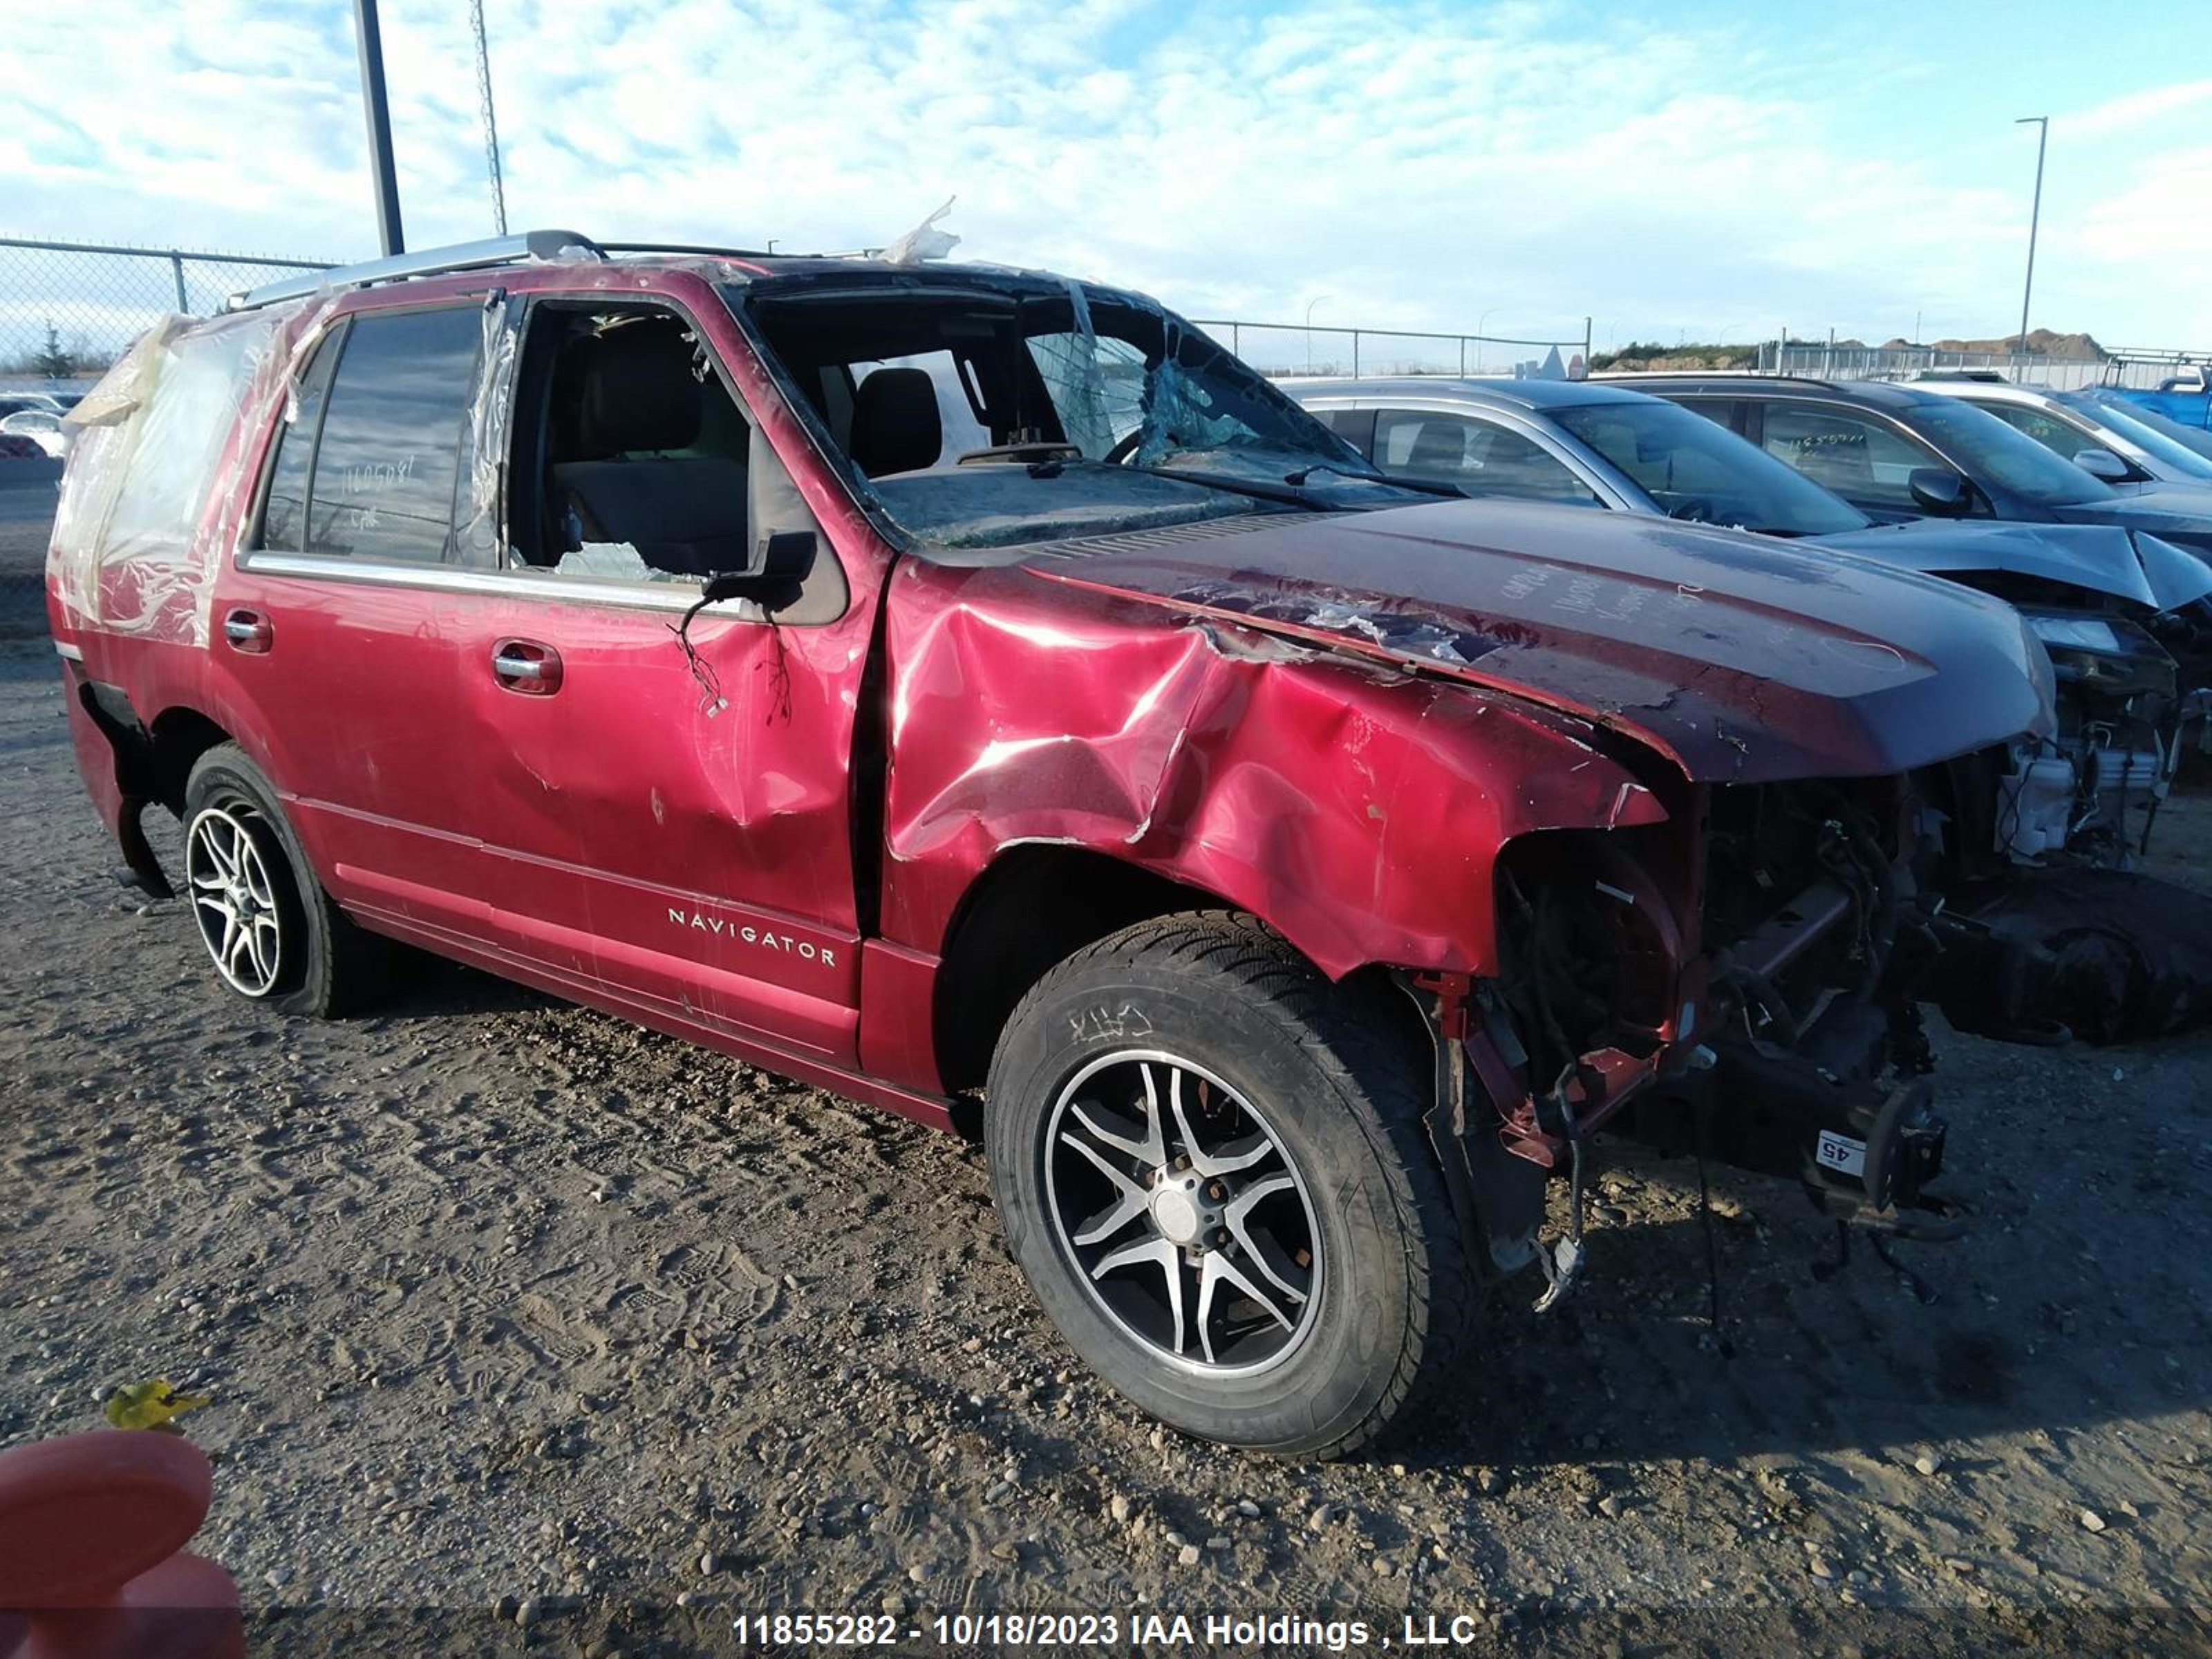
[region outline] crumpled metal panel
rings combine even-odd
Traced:
[[[2148,532],[2105,526],[2016,523],[1959,524],[1950,520],[1924,520],[1820,537],[1815,544],[1908,569],[1962,578],[1996,573],[2030,577],[2128,601],[2154,611],[2176,608],[2212,593],[2212,567],[2186,550]]]
[[[1766,538],[1577,508],[1468,501],[1346,516],[1285,518],[1246,534],[1140,550],[1068,544],[1032,568],[1055,583],[1142,598],[1181,612],[1229,619],[1526,696],[1599,723],[1656,750],[1696,781],[1743,782],[1895,774],[2052,726],[2048,656],[2009,606],[1954,585],[1779,545]]]
[[[1044,585],[1018,567],[963,571],[912,561],[898,568],[889,598],[893,763],[887,803],[884,934],[896,942],[938,950],[963,891],[1008,847],[1047,842],[1103,850],[1261,914],[1332,976],[1374,962],[1478,974],[1496,969],[1492,868],[1504,842],[1534,829],[1659,823],[1666,811],[1583,723],[1455,685],[1059,585]]]

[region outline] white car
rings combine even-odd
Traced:
[[[2144,422],[2136,406],[2097,387],[2067,392],[1996,380],[1938,375],[1915,381],[1916,387],[1970,401],[2125,494],[2158,484],[2212,491],[2212,460]]]
[[[0,434],[29,438],[49,457],[58,459],[65,455],[69,438],[59,413],[42,409],[24,409],[0,418]]]

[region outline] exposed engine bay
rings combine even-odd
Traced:
[[[1947,1127],[1932,1109],[1932,1057],[1917,1004],[1926,970],[1945,951],[1945,923],[1913,876],[1917,809],[1902,779],[1723,787],[1700,793],[1711,851],[1702,868],[1685,871],[1675,826],[1527,836],[1499,866],[1500,927],[1508,947],[1500,977],[1472,989],[1462,1011],[1442,986],[1441,1029],[1462,1031],[1472,1079],[1443,1078],[1445,1102],[1469,1124],[1467,1187],[1495,1248],[1500,1204],[1524,1217],[1545,1173],[1570,1174],[1578,1195],[1586,1141],[1599,1130],[1799,1182],[1822,1213],[1883,1232],[1929,1240],[1957,1237],[1964,1212],[1930,1190],[1942,1168]],[[1577,1238],[1535,1254],[1557,1297],[1580,1259]],[[1686,890],[1700,896],[1693,914],[1681,915],[1662,895]],[[1537,1174],[1516,1182],[1497,1152]],[[2001,955],[2011,946],[1978,934],[1973,945]]]
[[[1922,874],[1942,870],[1942,821],[1906,779],[1722,787],[1700,792],[1710,851],[1699,870],[1685,871],[1675,824],[1528,836],[1498,866],[1501,975],[1464,988],[1435,981],[1437,1031],[1459,1036],[1439,1073],[1440,1148],[1478,1220],[1497,1273],[1534,1261],[1548,1280],[1540,1309],[1563,1295],[1579,1266],[1582,1172],[1588,1139],[1601,1129],[1660,1148],[1799,1182],[1820,1212],[1875,1233],[1933,1242],[1960,1236],[1966,1211],[1932,1189],[1943,1169],[1948,1126],[1934,1109],[1935,1054],[1922,1026],[1921,1001],[1937,1001],[1959,1027],[2014,1042],[2105,1041],[2169,1030],[2212,1016],[2212,902],[2136,873],[2070,861],[2045,871],[2015,867],[1966,915]],[[1574,1182],[1574,1219],[1567,1238],[1532,1248],[1547,1176]],[[1686,890],[1698,896],[1688,915],[1663,896]]]
[[[2201,713],[2203,698],[2184,683],[2177,659],[2147,626],[2121,616],[2086,611],[2027,613],[2030,625],[2050,652],[2057,679],[2059,730],[2052,738],[2015,744],[1997,782],[1988,846],[2017,861],[2034,864],[2055,854],[2118,868],[2147,845],[2160,805],[2170,790],[2194,716]]]

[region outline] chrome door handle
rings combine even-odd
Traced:
[[[228,612],[222,623],[224,640],[235,650],[248,654],[263,654],[270,651],[273,643],[273,628],[268,618],[259,612],[239,607]]]
[[[532,640],[508,639],[497,642],[489,660],[495,680],[505,689],[526,696],[550,696],[560,689],[562,680],[562,665],[558,653],[551,647]]]

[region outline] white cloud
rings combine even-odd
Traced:
[[[2197,348],[2212,340],[2212,289],[2203,274],[2212,270],[2212,145],[2160,154],[2142,171],[2136,185],[2099,203],[2088,216],[2080,237],[2083,250],[2124,275],[2156,270],[2184,274],[2179,331],[2172,343]],[[2127,338],[2108,342],[2121,344],[2160,344],[2160,340]]]
[[[1904,332],[1923,310],[1930,333],[2009,329],[2026,218],[2009,151],[1989,161],[2000,181],[1805,96],[1820,69],[1741,27],[1589,26],[1549,5],[1295,3],[1261,16],[1177,0],[676,0],[660,6],[489,0],[511,223],[560,224],[611,238],[843,247],[888,240],[955,191],[963,255],[1066,269],[1148,289],[1190,313],[1295,321],[1319,294],[1317,320],[1509,331],[1608,335]],[[20,113],[0,134],[0,219],[27,233],[359,256],[373,252],[373,222],[347,9],[318,2],[110,0],[12,15],[0,97]],[[2203,323],[2202,264],[2140,257],[2186,190],[2203,191],[2201,174],[2136,155],[2118,137],[2196,103],[2212,84],[2191,81],[2055,121],[2037,320],[2148,337]],[[465,9],[457,0],[385,0],[389,75],[409,236],[417,245],[486,234],[490,222]],[[1882,94],[1905,110],[1918,94],[1900,79]]]
[[[2106,137],[2138,131],[2143,127],[2163,124],[2176,115],[2212,101],[2212,78],[2143,90],[2111,100],[2079,112],[2053,119],[2063,137]]]

